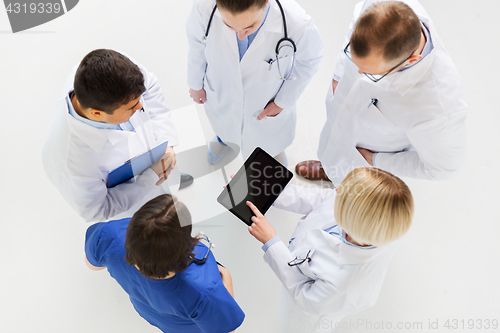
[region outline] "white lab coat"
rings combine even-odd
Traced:
[[[53,120],[50,126],[42,153],[43,164],[48,177],[67,201],[84,220],[91,222],[102,221],[119,217],[130,217],[147,201],[161,194],[174,192],[178,189],[180,175],[177,168],[173,170],[166,181],[160,186],[155,186],[158,177],[152,169],[148,168],[143,173],[128,181],[108,189],[106,185],[108,173],[128,160],[167,140],[169,146],[177,145],[177,133],[164,99],[161,88],[155,75],[149,72],[141,65],[131,59],[140,69],[144,76],[145,93],[141,96],[144,112],[138,111],[129,119],[136,132],[101,129],[95,128],[76,119],[68,113],[70,100],[68,94],[73,88],[74,77],[77,67],[75,67],[65,83]]]
[[[321,133],[318,151],[318,156],[330,179],[336,184],[340,184],[344,177],[353,169],[360,166],[370,166],[355,148],[360,147],[380,153],[375,156],[375,166],[397,175],[421,179],[440,180],[450,178],[461,166],[465,160],[466,146],[466,135],[465,120],[467,107],[462,96],[460,78],[454,65],[437,33],[434,24],[423,7],[415,0],[404,0],[414,11],[430,32],[434,48],[430,54],[413,67],[384,78],[379,83],[374,83],[358,72],[358,68],[341,52],[333,76],[341,78],[333,96],[331,85],[326,99],[327,111],[327,121]],[[378,0],[369,0],[356,5],[353,19],[345,41],[344,46],[348,44],[355,23],[362,12]],[[371,103],[372,99],[378,99],[377,107]]]
[[[261,147],[274,157],[292,143],[294,137],[296,120],[295,103],[317,70],[322,57],[323,47],[319,33],[312,20],[294,0],[281,0],[285,13],[289,38],[293,39],[297,47],[294,74],[295,80],[284,82],[278,79],[278,71],[276,63],[269,65],[268,61],[275,58],[275,50],[278,40],[284,36],[282,16],[275,0],[270,0],[271,6],[266,20],[240,62],[236,34],[225,25],[217,9],[214,16],[206,43],[202,42],[212,10],[215,4],[215,0],[195,0],[186,27],[189,43],[188,66],[188,86],[195,90],[205,89],[207,96],[205,108],[209,120],[215,132],[223,141],[233,143],[240,146],[244,157],[249,156],[255,147]],[[257,117],[273,98],[276,104],[284,109],[280,114],[274,117],[267,117],[259,121]],[[287,52],[282,56],[291,56]]]
[[[334,217],[334,206],[336,191],[331,189],[305,188],[289,184],[275,203],[275,207],[306,215],[300,220],[292,236],[292,241],[288,247],[282,242],[274,243],[265,253],[264,260],[268,263],[282,283],[284,288],[281,300],[280,319],[283,331],[287,333],[330,332],[342,318],[361,311],[374,305],[378,296],[390,261],[397,247],[397,241],[386,246],[367,249],[358,248],[347,244],[323,230],[337,224]],[[297,257],[304,258],[311,249],[311,261],[293,267],[287,266],[289,262]]]

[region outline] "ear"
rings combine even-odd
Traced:
[[[414,64],[415,63],[424,57],[421,56],[423,55],[412,55],[409,59],[409,61],[408,59],[410,65]]]
[[[91,120],[97,121],[101,121],[102,122],[104,118],[106,113],[103,111],[98,110],[96,109],[90,108],[89,110],[89,114],[92,118]]]

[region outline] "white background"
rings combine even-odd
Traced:
[[[127,296],[106,271],[92,272],[83,264],[84,233],[88,225],[79,218],[46,178],[41,163],[40,152],[63,84],[70,70],[90,51],[97,48],[112,48],[126,52],[158,76],[169,106],[174,110],[192,105],[186,83],[187,44],[184,27],[191,1],[82,0],[74,9],[58,19],[25,32],[12,34],[6,12],[0,7],[0,103],[2,122],[0,134],[1,163],[0,222],[0,332],[159,332],[135,313]],[[340,329],[336,332],[387,332],[380,328],[381,322],[404,323],[423,322],[423,330],[405,329],[392,331],[411,332],[428,331],[429,320],[439,324],[439,331],[448,331],[443,326],[447,319],[468,320],[500,319],[499,252],[500,214],[499,176],[500,110],[498,45],[500,0],[422,0],[462,77],[465,98],[469,106],[467,163],[455,179],[447,182],[435,182],[407,180],[414,194],[417,210],[413,226],[391,264],[377,304],[372,308],[344,320],[345,325],[359,320],[372,322],[374,329],[363,326]],[[195,230],[204,230],[216,244],[215,255],[232,273],[237,301],[246,313],[246,319],[239,332],[277,332],[280,283],[263,261],[259,243],[249,235],[244,225],[227,212],[219,217],[195,225]],[[319,134],[325,119],[324,98],[356,0],[298,0],[319,27],[325,46],[325,55],[318,72],[298,102],[298,123],[296,139],[287,151],[291,169],[298,161],[315,157]],[[206,125],[205,119],[192,121],[181,112],[175,112],[183,147],[204,139],[193,128]],[[291,234],[299,216],[272,208],[267,216],[284,240]],[[457,330],[452,332],[489,332],[493,330]],[[198,183],[190,190],[197,191],[202,184]]]

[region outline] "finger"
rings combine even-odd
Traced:
[[[262,113],[256,118],[259,120],[260,120],[267,116],[268,112],[268,111],[267,107],[266,109],[264,109]]]
[[[263,215],[253,203],[249,201],[246,202],[246,203],[254,213],[256,216],[257,217],[262,217]]]
[[[162,184],[166,179],[163,177],[162,177],[156,182],[156,186],[158,186]]]
[[[166,169],[168,169],[173,162],[174,164],[174,156],[170,153],[166,153],[163,158]]]
[[[255,223],[252,223],[248,228],[249,231],[251,235],[255,237],[256,230],[255,229]]]
[[[235,174],[231,174],[230,177],[231,179],[234,178]]]

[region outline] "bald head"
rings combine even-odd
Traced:
[[[421,36],[421,29],[420,20],[412,9],[404,3],[399,1],[387,1],[374,4],[367,9],[359,18],[355,26],[350,40],[351,50],[354,55],[361,59],[376,55],[382,57],[388,63],[395,63],[402,60],[419,47]]]

